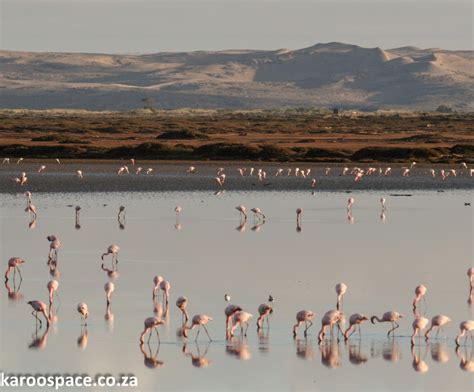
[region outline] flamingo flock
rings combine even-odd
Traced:
[[[395,336],[395,331],[407,316],[395,310],[389,310],[380,315],[367,316],[360,313],[353,313],[348,317],[349,326],[343,329],[346,319],[343,309],[344,299],[348,292],[348,286],[341,282],[335,285],[336,299],[335,309],[327,310],[320,318],[321,327],[317,335],[318,344],[322,344],[326,339],[329,332],[329,341],[339,338],[339,334],[346,342],[357,331],[360,339],[362,338],[361,325],[366,322],[391,324],[386,336]],[[39,316],[43,318],[48,328],[54,317],[53,307],[54,297],[58,298],[59,285],[57,269],[59,248],[63,245],[56,235],[50,235],[46,237],[49,242],[48,265],[55,278],[47,283],[49,305],[39,300],[29,301],[35,321],[41,328],[43,320]],[[422,334],[427,342],[431,338],[431,334],[436,330],[436,338],[452,320],[447,316],[442,314],[434,315],[430,320],[418,312],[422,301],[426,304],[427,287],[421,283],[414,290],[415,295],[411,305],[414,318],[412,325],[411,345],[415,347]],[[194,339],[198,340],[201,330],[207,335],[208,341],[213,342],[207,327],[213,321],[213,317],[204,313],[199,313],[189,318],[188,309],[190,301],[187,296],[182,295],[176,298],[176,306],[181,313],[180,335],[186,339],[193,330],[197,330]],[[253,318],[252,314],[239,305],[229,304],[224,308],[225,322],[225,340],[232,340],[240,328],[240,337],[246,337]],[[262,303],[256,308],[258,316],[256,323],[258,335],[266,328],[268,333],[270,329],[270,319],[275,309],[273,296],[269,294],[268,303]],[[152,299],[162,296],[165,313],[169,312],[169,303],[171,296],[171,283],[158,274],[153,279]],[[166,323],[159,315],[144,318],[143,330],[139,336],[141,352],[147,333],[149,343],[154,333],[160,343],[159,328]],[[296,322],[291,329],[294,339],[298,334],[298,330],[304,325],[303,336],[307,336],[317,317],[317,313],[311,310],[301,310],[296,313]],[[393,170],[389,167],[384,169],[372,167],[366,169],[343,167],[340,176],[353,175],[356,182],[361,181],[363,177],[372,175],[389,176]],[[103,263],[106,257],[111,256],[111,269],[102,264],[101,268],[111,280],[118,276],[118,254],[121,248],[116,244],[111,244],[100,257]],[[266,221],[267,217],[259,206],[248,209],[241,204],[234,208],[238,211],[241,225],[247,221],[249,210],[252,214],[257,228]],[[11,278],[15,283],[17,272],[21,281],[22,277],[20,268],[27,268],[28,263],[20,257],[10,257],[4,276],[6,284]],[[473,342],[474,320],[462,320],[459,325],[459,331],[454,340],[456,346],[467,345],[469,336]],[[88,338],[87,325],[90,315],[86,302],[79,302],[77,308],[83,330],[78,346],[86,347]],[[285,175],[306,178],[311,174],[311,169],[288,169],[280,168],[274,173],[275,178]],[[255,172],[260,182],[267,180],[267,174],[262,168],[237,168],[240,176],[252,176]],[[116,289],[115,284],[109,281],[104,286],[108,314],[111,315],[112,296]],[[27,201],[26,210],[36,222],[38,214],[37,208],[33,205],[31,192],[25,192]],[[443,180],[451,176],[456,177],[461,170],[468,170],[467,164],[463,163],[461,169],[442,170],[440,174]],[[224,168],[219,168],[214,180],[221,189],[226,183],[226,176]],[[349,219],[353,219],[352,211],[356,202],[354,196],[347,199],[347,212]],[[467,275],[469,280],[471,301],[474,285],[474,268],[469,268]],[[117,218],[121,226],[125,226],[125,206],[120,206]],[[402,176],[408,177],[416,167],[416,162],[411,162],[410,166],[402,168]],[[28,178],[24,172],[14,180],[21,186],[27,185]],[[297,228],[301,229],[303,208],[296,208]],[[122,166],[116,171],[119,176],[131,175],[128,166]],[[79,216],[81,210],[80,206],[75,206],[75,226],[80,229]],[[183,212],[182,206],[176,206],[174,211],[177,221]],[[382,197],[380,203],[383,214],[387,207],[386,199]],[[198,363],[207,364],[201,357],[188,354]],[[194,175],[199,171],[191,165],[185,172]],[[43,165],[38,169],[38,173],[46,173],[47,166]],[[83,171],[77,170],[77,177],[84,179]],[[317,179],[311,179],[311,188],[316,187]],[[429,174],[433,177],[437,176],[437,172],[432,168]],[[224,295],[225,302],[230,302],[231,298],[229,294]],[[421,367],[421,362],[417,359],[412,366]],[[325,168],[325,175],[329,175],[333,168]],[[150,174],[154,171],[150,167],[145,173]],[[469,170],[469,175],[473,177],[473,169]],[[138,167],[136,174],[142,171]],[[135,166],[135,159],[130,163]],[[9,164],[8,159],[3,162]]]

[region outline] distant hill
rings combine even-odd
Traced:
[[[32,109],[77,108],[97,110],[126,110],[143,107],[142,98],[153,97],[156,108],[229,108],[334,107],[364,109],[392,108],[433,110],[440,105],[446,105],[461,111],[474,111],[474,51],[453,51],[407,47],[385,50],[378,48],[367,48],[341,43],[328,43],[297,50],[284,49],[271,51],[254,50],[200,51],[185,53],[162,53],[138,55],[123,55],[0,51],[0,108],[28,108]]]

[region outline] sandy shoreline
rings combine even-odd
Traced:
[[[118,175],[117,171],[125,162],[94,162],[69,161],[60,164],[41,161],[47,167],[43,173],[38,173],[39,162],[15,163],[0,165],[0,193],[16,193],[28,190],[35,192],[118,192],[153,191],[279,191],[291,190],[312,191],[311,181],[314,177],[317,181],[314,192],[335,191],[387,190],[472,190],[474,186],[474,177],[470,177],[468,171],[459,169],[459,165],[417,165],[406,178],[401,175],[403,165],[357,165],[363,169],[370,167],[381,168],[392,167],[392,174],[388,176],[376,174],[363,177],[361,181],[355,183],[353,175],[341,176],[344,164],[291,164],[244,162],[237,163],[219,162],[193,164],[198,171],[194,174],[187,173],[190,162],[142,162],[133,166],[129,164],[130,174]],[[311,169],[307,178],[286,175],[287,168]],[[225,167],[226,181],[223,187],[219,187],[214,180],[219,167]],[[457,169],[457,176],[449,176],[444,182],[438,173],[443,169],[447,171],[453,168]],[[27,172],[28,184],[22,187],[13,180],[23,172]],[[241,177],[236,169],[255,167],[254,175]],[[259,181],[255,174],[260,167],[268,175],[265,181]],[[274,177],[278,168],[285,168],[282,176]],[[433,167],[438,175],[433,179],[428,171]],[[81,170],[85,178],[79,180],[76,170]],[[135,171],[140,165],[143,169],[142,174],[136,175]],[[325,167],[331,167],[330,175],[325,176]],[[149,167],[154,171],[149,175],[144,174]]]

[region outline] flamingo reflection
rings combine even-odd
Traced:
[[[424,349],[424,354],[422,358],[421,353],[421,346],[416,347],[412,345],[411,352],[413,357],[412,366],[415,371],[421,373],[426,373],[429,369],[429,365],[425,362],[424,358],[426,357],[427,347],[426,345]]]
[[[366,363],[368,361],[368,357],[362,353],[361,346],[361,340],[360,340],[355,344],[352,343],[348,345],[348,351],[349,359],[350,363],[354,365],[358,365]]]
[[[88,342],[88,332],[86,324],[81,327],[81,333],[77,340],[77,345],[79,349],[84,350],[87,348]]]
[[[468,349],[465,345],[464,349],[459,346],[457,346],[455,351],[458,358],[460,359],[460,363],[459,367],[463,370],[469,372],[474,372],[474,366],[473,353],[474,349],[472,346],[470,349],[468,354]]]
[[[41,350],[45,348],[47,344],[47,339],[49,331],[49,327],[47,327],[44,332],[40,335],[39,334],[40,329],[38,328],[35,329],[35,333],[33,334],[32,335],[32,342],[27,346],[31,349],[36,349]]]
[[[160,344],[158,343],[156,350],[154,354],[152,354],[152,349],[149,343],[147,344],[148,352],[145,349],[143,341],[139,346],[140,350],[144,356],[144,365],[149,368],[151,369],[160,368],[164,366],[164,362],[158,359],[159,350],[160,348]]]
[[[448,362],[450,358],[447,343],[443,341],[439,342],[434,342],[430,344],[431,348],[431,356],[434,361],[442,364]]]
[[[312,360],[315,356],[315,354],[311,340],[308,340],[306,336],[304,339],[299,338],[295,339],[296,343],[296,354],[298,358],[306,360]]]
[[[247,344],[247,340],[244,336],[240,335],[237,337],[232,337],[227,340],[226,347],[226,353],[237,358],[241,360],[247,360],[251,359],[252,355]]]
[[[183,346],[182,351],[185,356],[191,357],[191,361],[193,366],[200,368],[204,368],[209,366],[212,362],[208,359],[206,357],[210,344],[210,343],[207,344],[203,354],[201,354],[200,348],[198,344],[197,343],[195,344],[197,353],[197,355],[187,350],[187,343],[184,343]]]
[[[9,282],[7,279],[5,282],[5,287],[7,291],[9,300],[16,301],[22,301],[24,297],[20,290],[21,285],[22,281],[20,281],[17,288],[16,283],[17,282],[13,281],[13,288],[10,287]]]
[[[319,349],[321,354],[321,363],[325,366],[329,368],[337,368],[341,366],[340,355],[339,344],[333,341],[330,341],[320,345]]]

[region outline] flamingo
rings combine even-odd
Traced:
[[[120,249],[121,248],[117,245],[113,244],[107,248],[107,252],[106,252],[101,255],[101,259],[104,260],[104,257],[110,254],[112,254],[112,263],[118,264],[118,253]]]
[[[240,311],[233,314],[233,325],[230,331],[229,335],[232,337],[234,336],[234,333],[238,326],[242,327],[241,328],[241,335],[246,336],[249,325],[249,322],[253,315],[247,312],[243,311]],[[245,332],[244,331],[243,326],[245,323],[246,327]]]
[[[347,211],[350,212],[352,211],[352,207],[355,202],[355,199],[352,197],[351,196],[348,200],[347,205]]]
[[[133,158],[131,158],[130,161],[132,165],[135,165],[135,159]]]
[[[439,332],[440,329],[444,329],[444,325],[445,325],[451,321],[451,319],[447,316],[441,314],[434,316],[431,320],[431,324],[427,331],[425,333],[425,339],[427,340],[429,339],[429,335],[432,329],[436,327],[437,328],[437,332],[436,337],[438,336]]]
[[[26,185],[28,180],[28,177],[27,177],[25,172],[22,172],[20,176],[16,178],[14,178],[15,182],[16,182],[22,186]]]
[[[315,188],[317,182],[316,179],[313,178],[311,181],[311,188]]]
[[[413,329],[413,333],[411,337],[411,342],[412,346],[415,345],[415,337],[428,325],[429,321],[428,319],[424,317],[420,316],[416,317],[412,324]]]
[[[20,280],[22,280],[21,272],[19,267],[20,265],[25,263],[25,260],[21,258],[17,257],[13,257],[8,260],[8,266],[6,271],[4,275],[5,279],[5,283],[8,282],[9,278],[8,277],[12,269],[14,273],[14,278],[12,279],[16,280],[15,279],[16,272],[17,270],[20,276]]]
[[[212,342],[212,340],[207,330],[206,325],[208,322],[213,320],[212,317],[208,316],[204,314],[199,314],[192,317],[191,327],[184,326],[183,331],[183,336],[187,338],[188,336],[188,330],[191,330],[198,326],[198,331],[195,338],[195,341],[197,341],[199,334],[201,325],[203,327],[208,337],[210,342]]]
[[[107,306],[111,305],[110,304],[112,294],[115,290],[115,286],[114,283],[110,282],[108,282],[104,285],[104,289],[106,293],[107,302]]]
[[[190,173],[195,174],[196,172],[196,168],[193,166],[189,166],[188,170],[187,168],[187,173]]]
[[[184,326],[187,322],[189,318],[188,315],[186,308],[188,303],[188,299],[184,296],[179,296],[176,301],[176,305],[180,310],[182,313],[182,320]]]
[[[61,163],[59,158],[57,158],[55,159],[58,164],[60,164]]]
[[[312,311],[308,310],[300,310],[296,315],[296,319],[297,323],[293,326],[293,336],[296,337],[297,335],[297,328],[303,323],[305,323],[304,335],[306,338],[308,329],[314,324],[311,320],[317,315]],[[309,327],[308,325],[309,322]]]
[[[421,284],[415,288],[415,297],[413,301],[413,310],[415,311],[417,307],[417,305],[422,298],[424,299],[424,297],[427,291],[427,288],[423,285]]]
[[[155,330],[158,340],[158,342],[160,342],[160,338],[157,326],[164,324],[164,321],[155,316],[151,317],[149,317],[145,319],[144,324],[144,329],[139,338],[140,343],[144,343],[144,337],[149,330],[150,332],[148,339],[148,343],[150,341],[153,329]]]
[[[5,164],[9,164],[10,162],[10,158],[3,158],[3,162],[1,163]]]
[[[266,317],[267,323],[268,328],[269,326],[269,316],[273,311],[273,309],[271,305],[264,303],[265,304],[261,304],[258,308],[259,316],[257,320],[257,330],[260,330],[263,326],[263,324]]]
[[[226,335],[228,335],[229,328],[230,324],[230,321],[234,314],[240,311],[242,311],[242,307],[241,307],[238,305],[229,305],[225,308],[224,312],[226,317]],[[230,300],[230,296],[229,295],[229,300],[226,299],[226,301],[229,301]]]
[[[180,206],[176,206],[175,209],[176,216],[178,216],[182,211],[182,207]]]
[[[231,296],[230,295],[226,293],[224,296],[224,300],[227,302],[229,302],[231,300]]]
[[[54,235],[49,235],[51,236],[47,236],[47,240],[50,241],[50,249],[48,257],[48,262],[55,261],[57,261],[58,251],[61,246],[61,243],[59,239]]]
[[[239,211],[240,217],[244,217],[244,220],[247,220],[247,210],[245,206],[241,205],[240,205],[236,207],[235,208]]]
[[[81,179],[83,179],[83,172],[81,170],[77,170],[76,172],[77,176]]]
[[[388,311],[383,314],[381,319],[377,316],[372,316],[370,320],[372,324],[375,324],[375,320],[379,322],[379,323],[384,322],[390,322],[392,325],[392,329],[388,330],[387,336],[396,329],[399,328],[398,320],[405,317],[403,315],[395,311]]]
[[[471,289],[474,285],[474,267],[472,267],[467,270],[467,274],[469,278]]]
[[[77,305],[77,310],[79,313],[81,317],[81,324],[82,326],[82,321],[84,322],[84,326],[87,326],[87,321],[86,321],[89,316],[89,313],[87,304],[83,302],[82,302]]]
[[[53,279],[54,280],[49,281],[47,285],[47,287],[49,295],[49,300],[50,308],[53,303],[53,298],[54,292],[58,291],[59,283],[58,281]]]
[[[135,172],[136,175],[138,175],[142,172],[143,168],[142,167],[138,167]]]
[[[119,210],[117,218],[119,221],[123,221],[121,220],[125,219],[125,206],[121,206],[120,205]]]
[[[17,164],[20,164],[24,159],[25,158],[20,158],[17,160]]]
[[[332,330],[332,326],[336,325],[341,333],[342,334],[344,334],[340,326],[340,324],[343,318],[343,313],[338,310],[331,310],[327,312],[326,312],[323,317],[321,321],[321,329],[319,332],[318,337],[318,341],[319,343],[323,340],[325,335],[325,331],[328,327]]]
[[[37,210],[35,206],[31,203],[26,207],[25,211],[30,213],[32,215],[32,219],[35,220],[36,220],[37,216]]]
[[[165,280],[164,280],[162,276],[155,276],[153,280],[154,284],[153,293],[153,299],[157,296],[156,291],[160,289],[163,291],[163,298],[166,302],[167,305],[168,303],[169,297],[169,293],[171,286],[169,282]]]
[[[251,209],[251,210],[254,214],[254,218],[261,216],[264,221],[266,219],[265,215],[263,213],[260,208],[256,207],[254,208]]]
[[[27,204],[26,208],[28,208],[28,207],[32,202],[32,193],[30,191],[26,191],[25,194],[25,196],[27,200]]]
[[[148,168],[146,171],[146,175],[148,175],[152,174],[152,173],[154,169],[152,168]]]
[[[380,200],[381,205],[382,209],[382,211],[385,211],[386,209],[386,199],[382,197]]]
[[[48,316],[47,313],[47,306],[44,302],[37,300],[33,300],[28,302],[28,303],[33,309],[32,314],[40,324],[40,328],[42,326],[42,322],[39,318],[38,316],[38,312],[42,313],[45,319],[47,324],[47,328],[49,328],[50,321]]]
[[[301,224],[301,218],[303,211],[303,209],[301,208],[297,208],[296,210],[297,220],[297,224]]]
[[[474,331],[474,320],[468,320],[460,323],[459,328],[460,326],[460,333],[456,336],[455,341],[456,346],[460,346],[460,339],[466,334],[464,343],[466,346],[468,336],[466,332],[470,332],[471,339],[471,343],[473,340],[472,331]]]
[[[358,326],[359,336],[361,336],[360,324],[368,320],[368,317],[359,313],[355,313],[350,316],[349,321],[349,326],[345,331],[343,335],[344,335],[344,339],[347,341],[351,335],[355,332],[355,331]],[[354,329],[352,332],[350,330]]]
[[[335,290],[337,294],[337,301],[336,308],[338,311],[341,305],[342,305],[342,301],[343,297],[347,291],[347,285],[343,283],[339,283],[335,285]]]
[[[47,166],[43,165],[39,167],[41,168],[38,169],[38,173],[42,173],[46,168],[46,167]]]

